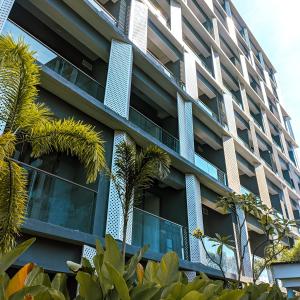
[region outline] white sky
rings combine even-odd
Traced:
[[[292,119],[292,124],[297,142],[300,144],[300,50],[300,0],[232,0],[234,4],[265,52],[267,54],[278,73],[277,76],[280,89],[281,100]],[[298,156],[300,153],[298,149]]]

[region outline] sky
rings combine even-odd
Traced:
[[[244,20],[269,58],[278,73],[277,80],[280,90],[279,96],[281,101],[292,119],[293,130],[297,141],[300,145],[300,51],[300,0],[232,0],[237,9]],[[300,152],[298,148],[297,152],[299,157]]]

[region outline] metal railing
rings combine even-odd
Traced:
[[[134,207],[133,212],[133,223],[132,240],[132,244],[136,246],[141,247],[147,244],[149,245],[149,250],[158,253],[165,253],[168,251],[175,251],[181,259],[185,259],[184,252],[184,245],[183,230],[183,226],[138,208]]]
[[[105,88],[99,83],[94,79],[50,48],[35,37],[16,24],[9,19],[5,24],[2,34],[11,34],[14,40],[23,39],[25,43],[29,45],[30,49],[35,52],[34,55],[38,63],[45,66],[75,85],[85,92],[102,102],[103,102]]]
[[[214,165],[198,154],[195,154],[195,165],[203,171],[218,181],[224,185],[227,185],[227,178],[225,173]]]
[[[133,107],[130,107],[129,116],[129,120],[145,131],[147,132],[167,146],[176,152],[179,153],[179,140],[155,123]]]
[[[28,171],[28,194],[27,217],[49,223],[84,232],[91,233],[93,228],[95,207],[97,192],[94,190],[66,179],[22,162],[13,160]]]

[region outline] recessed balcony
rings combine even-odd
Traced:
[[[8,20],[5,24],[2,34],[11,34],[15,41],[16,40],[23,39],[25,43],[29,45],[30,49],[35,52],[34,56],[38,63],[50,69],[60,76],[62,77],[99,101],[103,102],[105,88],[101,84],[81,70],[73,64],[48,47],[32,35],[27,32],[19,26],[12,21]]]

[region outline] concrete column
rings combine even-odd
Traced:
[[[186,199],[187,203],[188,225],[188,229],[191,234],[196,228],[200,228],[203,232],[204,230],[202,210],[201,195],[200,184],[196,176],[191,174],[187,174],[185,178],[186,184]],[[193,262],[203,262],[204,255],[203,250],[201,246],[201,242],[195,238],[191,237],[189,238],[190,248],[190,260]]]
[[[273,142],[272,145],[273,157],[275,164],[276,168],[279,175],[280,176],[282,177],[283,176],[281,168],[281,166],[278,154],[278,150],[277,148],[274,144]]]
[[[132,50],[132,46],[129,44],[114,40],[112,40],[110,54],[109,62],[107,79],[105,91],[104,104],[117,113],[123,117],[128,119],[129,115],[130,97],[131,87],[132,69],[133,57]]]
[[[253,143],[254,150],[254,154],[258,157],[260,156],[259,151],[258,142],[257,138],[256,133],[254,122],[254,121],[251,120],[249,124],[250,126],[250,132]]]
[[[261,79],[260,82],[260,86],[262,93],[262,97],[265,104],[268,105],[268,100],[265,88],[265,85],[263,81]]]
[[[281,130],[279,130],[280,138],[283,148],[283,150],[286,156],[289,158],[289,153],[286,141],[284,134]]]
[[[188,52],[184,52],[184,63],[186,92],[194,99],[198,99],[198,90],[197,77],[196,62],[194,57],[192,53]]]
[[[223,86],[222,76],[221,69],[220,58],[218,53],[212,48],[211,47],[211,52],[212,60],[213,64],[214,76],[217,82],[222,86]]]
[[[190,101],[186,101],[181,97],[179,93],[177,95],[178,121],[179,133],[180,151],[180,155],[182,156],[194,164],[195,159],[194,142],[193,117],[192,108],[192,104]]]
[[[248,115],[246,116],[250,117],[250,111],[249,107],[247,94],[244,86],[240,84],[239,83],[240,88],[242,101],[244,109],[244,112]]]
[[[283,195],[284,201],[286,205],[288,215],[287,218],[291,220],[294,220],[294,216],[292,204],[289,196],[288,189],[289,188],[285,187],[283,189]]]
[[[228,186],[236,193],[240,193],[240,183],[239,176],[238,167],[235,149],[233,137],[223,137],[223,145],[227,175]],[[239,243],[239,238],[237,222],[233,225],[235,235],[235,239],[237,247],[241,244],[242,246],[246,245],[249,237],[248,236],[247,223],[241,228],[241,243]],[[244,267],[243,271],[245,276],[251,277],[252,264],[251,263],[251,254],[250,245],[248,245],[245,254],[243,263]],[[238,209],[237,213],[238,213],[239,222],[242,223],[245,217],[243,210]],[[239,251],[237,253],[240,261]]]
[[[110,184],[109,197],[107,213],[106,234],[111,234],[115,239],[119,240],[123,240],[123,231],[122,233],[124,223],[122,207],[121,201],[117,192],[115,185],[111,179]],[[116,171],[115,170],[116,149],[117,145],[124,141],[131,142],[132,144],[132,140],[129,137],[125,132],[115,131],[114,136],[113,150],[112,159],[112,172]],[[132,236],[132,221],[133,217],[131,212],[129,217],[128,226],[127,232],[126,243],[131,244]]]
[[[176,0],[170,0],[170,4],[171,26],[171,31],[174,36],[180,41],[182,41],[182,21],[181,4]]]
[[[131,41],[140,48],[143,52],[147,52],[147,45],[148,13],[148,9],[147,5],[140,0],[132,0],[131,3],[130,15],[129,20],[129,27],[128,36]]]
[[[2,31],[4,26],[5,22],[7,19],[15,1],[16,0],[4,0],[0,1],[0,35]]]
[[[240,58],[242,70],[243,75],[247,83],[250,84],[250,82],[247,66],[246,59],[244,55],[242,54],[241,53]]]
[[[265,131],[265,134],[269,137],[267,138],[272,139],[269,123],[266,113],[264,110],[261,111],[262,115],[262,119]]]
[[[245,28],[243,30],[246,43],[247,43],[249,50],[250,60],[251,64],[256,71],[256,66],[254,58],[254,53],[253,53],[250,40],[248,30],[249,29]]]
[[[260,165],[256,166],[255,170],[255,174],[257,181],[259,193],[259,195],[263,204],[267,205],[269,208],[272,207],[267,184],[264,167],[261,163]]]
[[[276,106],[279,114],[279,118],[282,125],[284,126],[284,121],[281,108],[280,104],[276,99]]]
[[[227,14],[226,19],[228,27],[228,30],[229,34],[235,43],[237,44],[237,39],[235,26],[233,21],[232,16],[230,4],[230,1],[226,0],[224,0],[225,7],[226,13]]]
[[[220,37],[219,33],[218,24],[217,18],[212,18],[212,22],[213,34],[215,41],[220,48]]]
[[[235,137],[237,137],[237,130],[236,126],[234,109],[233,105],[233,101],[232,97],[230,93],[225,93],[223,96],[225,108],[227,118],[228,126],[230,133]]]

